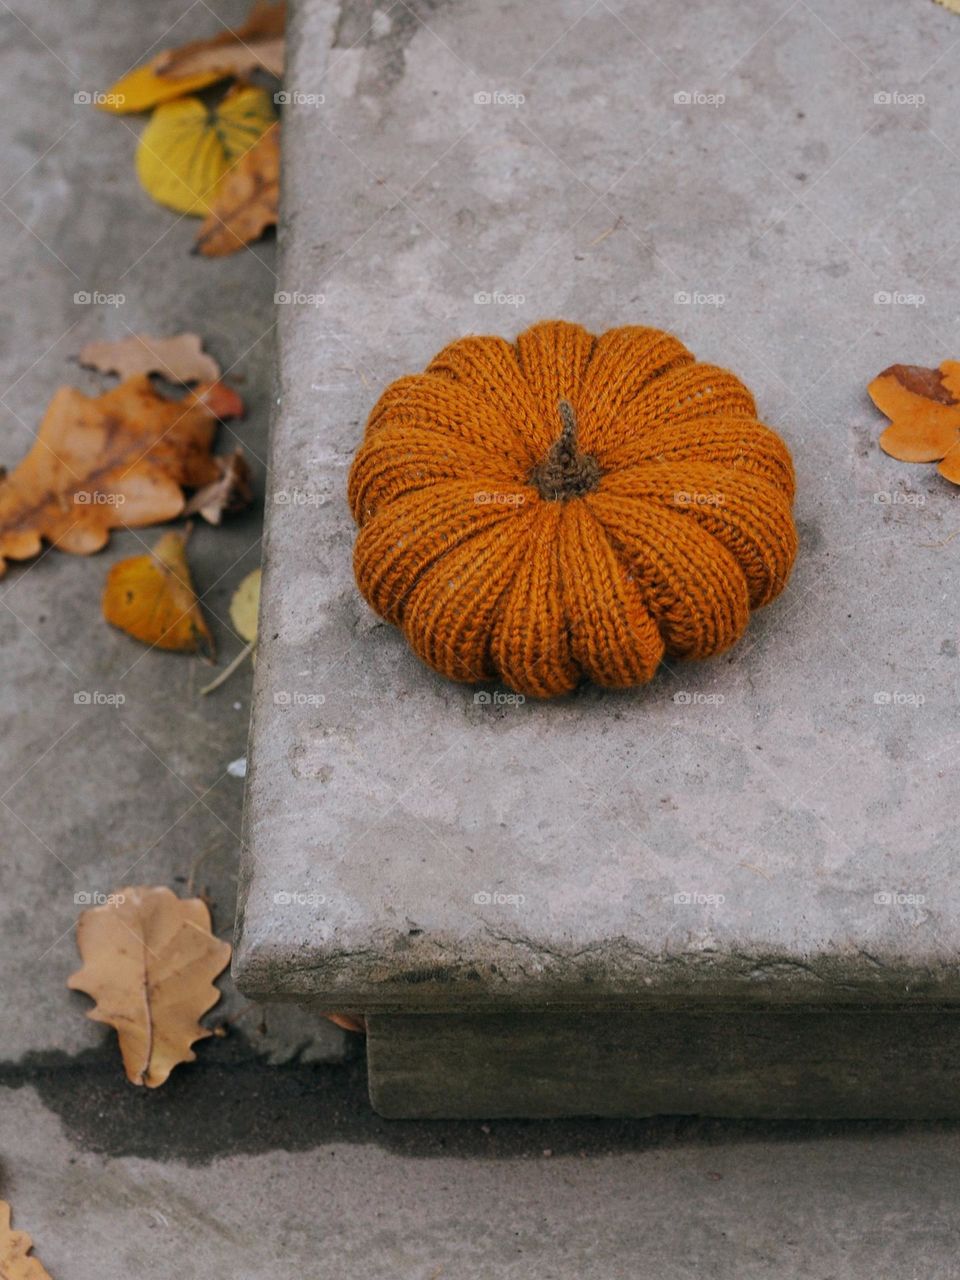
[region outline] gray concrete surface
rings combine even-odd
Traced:
[[[955,22],[932,4],[837,5],[819,1],[626,6],[601,0],[507,7],[494,23],[485,4],[379,5],[336,12],[322,0],[305,1],[288,80],[295,95],[323,90],[326,102],[289,113],[285,194],[289,230],[279,283],[305,303],[285,309],[264,590],[264,646],[257,672],[242,933],[235,971],[251,993],[305,995],[364,1010],[431,1010],[715,998],[755,1001],[928,1000],[960,996],[957,842],[957,492],[932,470],[893,462],[875,444],[884,422],[864,393],[869,379],[893,361],[937,363],[956,348],[956,263],[937,206],[949,197],[956,111]],[[667,666],[648,688],[620,695],[589,688],[550,704],[475,705],[474,690],[435,677],[365,606],[353,582],[345,474],[378,390],[465,331],[506,333],[558,314],[598,331],[626,322],[669,326],[702,358],[731,366],[755,389],[761,413],[790,443],[797,465],[801,554],[785,595],[754,618],[744,642],[715,662]]]
[[[361,1062],[305,1066],[301,1057],[337,1051],[290,1006],[248,1012],[160,1090],[146,1095],[123,1081],[111,1033],[83,1018],[89,1001],[63,986],[75,963],[75,892],[108,891],[126,876],[185,889],[197,857],[211,846],[193,879],[210,891],[217,931],[230,936],[242,783],[223,774],[245,745],[249,676],[203,704],[194,695],[209,673],[185,657],[144,653],[100,622],[96,604],[108,565],[140,548],[134,535],[117,535],[108,552],[86,561],[51,554],[0,582],[0,705],[5,803],[0,871],[0,1190],[56,1280],[197,1274],[227,1280],[283,1273],[323,1280],[355,1272],[373,1277],[678,1277],[956,1277],[958,1134],[955,1126],[710,1124],[667,1120],[645,1123],[389,1124],[370,1113]],[[152,6],[0,4],[0,48],[8,101],[0,127],[0,335],[2,463],[17,461],[51,393],[64,378],[91,389],[98,384],[67,363],[85,338],[124,332],[119,315],[85,311],[76,327],[71,295],[82,288],[126,288],[126,323],[160,332],[199,327],[225,367],[237,360],[251,412],[239,431],[263,486],[270,352],[272,246],[208,267],[186,256],[194,228],[154,207],[137,189],[132,168],[134,138],[123,123],[72,106],[75,91],[105,87],[155,40],[189,38],[217,27],[205,5],[165,0]],[[256,514],[218,532],[200,528],[190,549],[224,660],[240,650],[225,612],[231,591],[256,558]],[[948,48],[957,29],[948,15],[917,0],[917,18],[904,24],[900,46],[874,45],[857,6],[824,16],[885,72],[922,67],[931,39]],[[692,76],[708,61],[724,15],[677,13],[659,52]],[[129,699],[117,716],[93,707],[74,728],[75,690],[125,690]],[[928,218],[942,214],[953,177],[947,167],[914,199]],[[740,26],[744,50],[778,14],[744,8]],[[766,37],[769,55],[790,57],[783,24]],[[510,29],[490,19],[491,50],[510,49]],[[241,1015],[246,1007],[223,978],[228,1010]],[[893,354],[928,359],[920,339]],[[215,6],[228,22],[241,17],[242,3]],[[944,251],[952,241],[949,219],[942,222]]]

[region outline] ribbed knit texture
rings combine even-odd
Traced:
[[[675,337],[656,329],[628,326],[594,337],[578,325],[558,321],[536,324],[511,344],[498,337],[464,337],[439,352],[424,373],[401,378],[387,388],[373,410],[351,469],[348,495],[359,532],[353,561],[359,590],[378,615],[401,627],[412,649],[435,670],[457,682],[498,679],[526,696],[549,697],[570,692],[585,677],[605,686],[630,686],[650,680],[664,656],[703,658],[724,651],[744,633],[751,609],[770,602],[786,584],[798,545],[791,510],[795,478],[788,449],[772,430],[758,422],[752,394],[728,371],[698,362]]]

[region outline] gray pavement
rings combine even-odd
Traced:
[[[89,1002],[63,985],[77,963],[72,931],[78,892],[106,892],[126,879],[209,891],[218,934],[232,934],[242,784],[225,767],[244,753],[249,705],[249,671],[209,700],[196,697],[209,672],[190,658],[146,652],[101,622],[98,600],[108,565],[141,549],[136,535],[124,534],[101,556],[79,560],[51,552],[0,582],[3,857],[0,861],[0,1192],[56,1280],[199,1275],[228,1280],[287,1274],[312,1280],[355,1274],[377,1277],[795,1277],[956,1276],[960,1155],[955,1126],[709,1124],[697,1121],[419,1124],[384,1122],[366,1106],[361,1060],[343,1060],[343,1038],[292,1008],[252,1008],[222,979],[226,1000],[211,1018],[233,1017],[229,1035],[199,1045],[198,1060],[149,1095],[124,1083],[111,1033],[84,1018]],[[216,28],[206,4],[164,0],[149,7],[35,1],[0,7],[0,52],[9,96],[0,129],[0,336],[0,461],[10,466],[23,454],[49,396],[64,380],[93,391],[99,382],[68,362],[85,340],[141,329],[161,333],[198,328],[224,366],[242,375],[249,415],[235,430],[253,460],[261,494],[271,392],[273,245],[212,264],[188,257],[195,226],[154,206],[137,188],[132,159],[139,122],[116,120],[72,101],[76,92],[104,88],[156,42],[183,40]],[[220,530],[198,529],[190,549],[197,581],[225,661],[240,649],[226,613],[232,590],[258,559],[259,518],[253,513]],[[947,13],[919,1],[898,49],[884,47],[886,66],[923,66],[960,34]],[[795,38],[803,3],[777,28],[778,6],[744,6],[743,40]],[[844,39],[864,49],[861,7],[846,3],[836,20]],[[680,18],[671,46],[683,62],[693,41],[714,38]],[[125,693],[121,710],[74,704],[80,690]],[[119,308],[74,305],[75,291],[124,292]],[[930,217],[949,207],[931,189],[918,197]],[[227,22],[241,18],[242,3],[216,8]],[[509,35],[491,23],[493,42],[509,46]]]

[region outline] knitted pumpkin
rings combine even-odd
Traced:
[[[576,324],[545,321],[526,330],[512,345],[499,337],[464,337],[441,350],[423,373],[401,378],[387,388],[374,408],[350,472],[349,498],[359,531],[354,564],[359,590],[378,615],[401,627],[410,646],[433,669],[454,680],[472,682],[498,678],[515,691],[538,698],[565,694],[586,676],[603,686],[628,686],[650,681],[663,656],[702,658],[724,651],[744,633],[751,610],[772,600],[785,586],[797,547],[791,511],[795,480],[789,452],[776,433],[757,421],[753,397],[737,378],[721,368],[699,363],[674,336],[632,325],[595,337]]]

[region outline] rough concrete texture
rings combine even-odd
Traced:
[[[344,8],[303,0],[288,81],[291,92],[325,98],[287,113],[283,289],[299,301],[280,316],[282,408],[276,426],[248,811],[242,937],[235,971],[251,993],[304,995],[368,1010],[642,1002],[692,996],[774,1001],[941,999],[959,996],[955,774],[957,759],[956,491],[927,467],[898,464],[876,447],[883,420],[864,394],[867,381],[893,361],[934,364],[955,351],[956,258],[946,209],[953,191],[956,21],[933,3],[832,4],[825,0],[628,5],[609,0],[520,5],[384,3]],[[577,319],[595,331],[633,322],[670,327],[702,358],[733,367],[755,391],[763,418],[781,430],[796,457],[801,553],[787,592],[753,620],[744,642],[715,662],[667,665],[650,687],[620,695],[589,688],[553,704],[476,703],[473,688],[448,684],[423,667],[361,601],[352,577],[346,472],[379,389],[464,332],[513,333],[545,315]]]
[[[228,763],[244,755],[249,715],[249,666],[208,699],[197,696],[214,671],[192,657],[149,650],[105,624],[99,600],[109,566],[153,544],[155,530],[116,533],[104,553],[86,559],[49,551],[36,561],[13,567],[0,583],[0,738],[0,819],[4,833],[0,875],[0,1057],[52,1049],[72,1051],[101,1042],[105,1030],[83,1017],[91,1001],[66,989],[65,978],[78,964],[73,927],[84,901],[128,883],[167,884],[179,892],[209,890],[217,932],[232,932],[243,782],[226,773]],[[242,444],[254,470],[258,501],[253,511],[216,529],[199,524],[188,548],[197,588],[224,662],[244,646],[229,623],[230,594],[259,559],[274,323],[274,243],[266,241],[247,254],[209,263],[188,256],[197,225],[154,204],[137,186],[133,157],[142,122],[138,117],[113,118],[73,96],[102,91],[157,42],[173,43],[220,28],[212,12],[168,3],[125,16],[85,2],[72,7],[68,27],[58,5],[42,3],[0,9],[7,80],[18,93],[5,117],[0,155],[0,330],[3,340],[0,410],[0,462],[10,468],[24,455],[54,389],[66,381],[91,394],[116,382],[82,370],[71,358],[91,339],[197,330],[247,401],[247,418],[221,430],[220,448]],[[252,1043],[282,1057],[307,1039],[320,1056],[343,1053],[343,1036],[327,1024],[293,1032],[287,1011],[250,1009],[227,980],[215,1019],[240,1015]],[[244,2],[223,5],[224,20],[240,20]],[[116,304],[74,301],[82,293],[113,297]]]
[[[75,891],[110,891],[122,875],[184,887],[198,853],[222,838],[194,875],[211,893],[217,930],[230,933],[236,841],[204,805],[237,833],[241,782],[220,774],[244,750],[248,677],[241,673],[222,695],[197,705],[192,694],[208,673],[178,656],[145,654],[101,624],[95,607],[108,564],[141,548],[134,535],[117,535],[108,552],[86,561],[50,554],[1,583],[3,790],[30,769],[4,800],[82,878],[80,883],[6,810],[0,864],[0,1192],[57,1280],[127,1280],[131,1276],[252,1280],[279,1273],[317,1280],[357,1274],[376,1280],[571,1279],[710,1276],[751,1280],[956,1276],[960,1172],[956,1127],[876,1125],[756,1125],[667,1120],[640,1123],[390,1124],[370,1113],[362,1064],[271,1066],[251,1045],[285,1056],[311,1029],[289,1006],[262,1036],[259,1009],[241,1018],[233,1035],[199,1044],[198,1060],[149,1093],[125,1084],[110,1033],[83,1018],[87,999],[62,985],[77,961],[71,932]],[[95,283],[109,290],[129,264],[150,253],[127,292],[128,324],[158,332],[198,327],[226,367],[238,360],[251,410],[240,431],[262,487],[270,338],[252,345],[269,323],[271,245],[212,266],[186,257],[195,227],[153,207],[136,188],[131,159],[139,125],[71,108],[77,88],[102,88],[153,45],[213,32],[217,25],[204,6],[165,0],[147,6],[12,2],[0,11],[0,53],[8,104],[0,125],[0,236],[3,398],[30,428],[64,376],[91,390],[97,383],[65,362],[84,338],[123,331],[118,315],[87,312],[70,337],[46,351],[74,320],[72,293]],[[240,650],[225,613],[230,593],[257,553],[233,566],[256,537],[254,517],[216,532],[198,527],[190,552],[224,661]],[[95,707],[68,737],[75,688],[113,690],[121,688],[129,699],[115,719]],[[706,57],[716,26],[697,32],[678,9],[674,57]],[[949,41],[950,17],[918,1],[917,20],[904,24],[904,50],[928,28]],[[16,462],[30,437],[9,410],[0,419],[3,463]],[[119,727],[123,717],[187,781],[191,793]],[[760,34],[767,16],[744,12],[743,48]],[[214,8],[225,21],[239,20],[244,6],[234,1]],[[508,41],[493,10],[488,25],[491,42]],[[920,192],[923,208],[938,215],[948,205]]]

